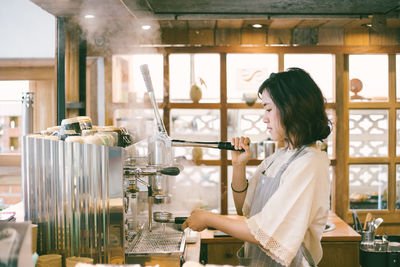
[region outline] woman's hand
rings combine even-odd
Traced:
[[[249,160],[251,155],[250,146],[250,139],[247,137],[242,137],[244,136],[240,137],[232,138],[231,143],[235,148],[235,149],[240,150],[244,148],[245,152],[236,151],[232,151],[231,153],[232,157],[232,165],[243,165],[247,164],[248,160]]]
[[[201,231],[207,228],[207,218],[213,214],[209,212],[201,209],[196,209],[192,211],[191,215],[182,225],[182,229],[184,229],[188,227],[193,230],[196,231]]]

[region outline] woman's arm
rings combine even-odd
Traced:
[[[203,210],[199,209],[195,209],[192,213],[190,217],[186,220],[182,226],[182,229],[189,228],[195,231],[202,231],[208,227],[212,227],[241,240],[248,242],[254,243],[259,245],[259,243],[254,237],[251,233],[248,227],[244,217],[236,218],[232,218],[213,213]]]
[[[246,165],[233,165],[233,170],[232,183],[231,185],[233,189],[237,191],[241,191],[246,188],[248,187],[248,183],[246,179]],[[238,215],[243,215],[242,209],[246,197],[247,191],[246,189],[244,192],[234,192],[232,189],[233,195],[233,197],[236,209]]]
[[[231,185],[233,189],[233,196],[236,209],[238,215],[242,215],[242,210],[243,206],[246,196],[248,184],[246,178],[246,165],[249,159],[251,154],[250,149],[250,139],[247,137],[239,137],[235,138],[232,138],[231,144],[238,150],[242,149],[246,150],[244,152],[232,151],[232,162],[233,170],[232,183]],[[234,192],[234,190],[238,191],[240,192]]]

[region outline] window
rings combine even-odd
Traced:
[[[21,152],[21,144],[20,139],[21,135],[22,113],[22,105],[21,101],[23,92],[29,92],[29,81],[0,81],[0,154],[4,153],[8,153]]]
[[[351,164],[349,167],[349,189],[350,209],[387,209],[387,201],[388,193],[387,189],[388,183],[388,166],[381,164]]]
[[[349,148],[348,153],[349,193],[349,209],[376,210],[385,210],[395,206],[389,202],[388,196],[393,189],[387,187],[395,178],[393,169],[397,166],[394,161],[399,149],[391,149],[398,147],[399,134],[396,129],[399,119],[398,111],[393,104],[394,100],[389,99],[389,92],[394,93],[396,89],[395,84],[389,80],[389,54],[362,54],[360,55],[348,55],[349,83],[348,126]]]
[[[349,148],[349,153],[351,157],[369,157],[388,156],[388,114],[387,110],[377,110],[361,109],[353,110],[353,109],[349,111],[349,137],[350,141]]]
[[[246,102],[245,98],[245,94],[257,94],[258,89],[262,82],[273,72],[278,72],[278,54],[227,54],[227,94],[228,102],[234,103],[237,102]],[[256,100],[259,101],[257,98],[256,96]]]
[[[171,102],[191,101],[190,96],[191,86],[195,84],[199,86],[201,90],[201,98],[200,102],[213,103],[219,102],[220,98],[220,58],[219,54],[172,54],[169,56],[170,92],[170,98]]]
[[[218,110],[212,109],[171,109],[170,136],[174,139],[193,141],[220,141],[220,114]],[[183,147],[175,147],[175,156],[184,156],[188,159],[192,159],[194,153],[201,153],[201,156],[197,155],[196,159],[220,159],[220,154],[218,149],[202,148],[196,150],[199,152],[194,152],[193,148]]]
[[[389,88],[388,83],[388,55],[349,55],[349,69],[350,89],[351,93],[350,97],[351,101],[387,101]]]
[[[197,141],[224,141],[236,136],[245,135],[251,138],[253,147],[257,147],[257,152],[249,162],[246,176],[250,177],[258,165],[264,158],[264,142],[268,138],[262,118],[263,112],[258,98],[245,97],[257,93],[259,85],[273,72],[278,72],[279,68],[299,67],[308,71],[321,89],[328,102],[326,106],[329,119],[333,122],[333,132],[327,139],[329,156],[331,160],[330,174],[336,199],[332,206],[340,207],[346,213],[349,209],[386,210],[392,211],[388,196],[394,189],[387,187],[395,178],[398,189],[400,159],[389,160],[400,155],[400,132],[395,128],[400,126],[400,109],[397,102],[389,99],[390,89],[399,94],[399,85],[389,79],[389,61],[399,65],[399,55],[378,54],[350,55],[290,53],[277,54],[260,52],[254,53],[227,53],[211,48],[201,53],[194,53],[195,49],[187,51],[174,48],[173,53],[155,56],[154,64],[163,65],[167,55],[168,71],[163,73],[163,66],[150,66],[149,57],[145,55],[130,56],[126,58],[129,62],[129,76],[131,80],[129,90],[134,91],[138,88],[143,88],[142,92],[135,96],[137,100],[145,91],[140,72],[136,73],[132,70],[145,61],[149,63],[153,84],[159,84],[157,96],[159,108],[172,138]],[[223,213],[235,213],[230,186],[232,171],[229,152],[225,153],[215,149],[204,148],[200,151],[191,147],[175,147],[175,156],[186,158],[185,171],[177,179],[188,188],[190,184],[203,187],[217,195],[211,200],[205,200],[201,192],[191,200],[192,204]],[[151,108],[144,112],[145,107],[138,103],[136,113],[141,115],[146,122],[139,121],[141,133],[151,126],[146,126],[154,116]],[[200,86],[202,96],[199,102],[193,101],[190,96],[191,85],[195,83]],[[351,90],[351,79],[360,79],[363,88],[356,93],[363,98],[350,98],[356,94],[355,89]],[[344,85],[334,83],[341,78],[348,86],[349,92],[340,92]],[[337,99],[336,92],[341,94],[350,100]],[[121,117],[129,115],[122,108],[119,112]],[[342,195],[349,197],[349,202],[342,203]],[[395,73],[398,81],[400,74],[398,66]],[[341,68],[342,63],[344,73],[334,73]],[[348,183],[348,187],[337,185],[343,182]],[[183,181],[188,177],[195,177],[189,181]],[[182,185],[175,184],[176,191]],[[162,97],[168,100],[161,104]],[[400,198],[396,189],[396,199]],[[164,73],[168,73],[169,77],[164,77]],[[348,192],[342,192],[341,186]]]
[[[301,68],[308,72],[315,81],[320,88],[328,102],[332,102],[334,97],[333,95],[334,89],[334,59],[333,55],[329,54],[285,54],[284,59],[285,64],[284,65],[285,70],[291,67],[296,67]]]
[[[400,164],[396,164],[396,209],[400,209]]]

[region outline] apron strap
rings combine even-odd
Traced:
[[[277,174],[280,176],[281,173],[283,173],[292,161],[299,156],[299,155],[306,147],[307,146],[302,146],[289,158],[287,162],[282,165]],[[266,174],[265,173],[274,162],[274,160],[272,160],[262,172],[262,174]],[[277,175],[276,175],[274,176],[279,176]]]
[[[303,150],[307,147],[305,146],[301,146],[289,159],[289,160],[282,165],[275,177],[279,177],[280,180],[280,178],[283,173],[291,163],[294,160],[299,156],[300,156],[307,152]]]

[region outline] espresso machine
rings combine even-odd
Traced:
[[[172,149],[172,143],[167,133],[157,107],[147,65],[142,65],[141,69],[143,76],[154,111],[156,126],[155,132],[142,143],[147,143],[144,156],[134,152],[125,159],[123,171],[124,183],[124,202],[126,242],[126,263],[139,263],[143,265],[178,266],[182,265],[187,233],[176,227],[184,222],[185,217],[173,218],[171,211],[165,208],[172,198],[169,193],[170,177],[179,175],[183,167],[175,164]]]
[[[129,158],[125,161],[124,170],[124,201],[125,223],[125,245],[126,263],[139,263],[143,265],[152,266],[157,264],[161,266],[181,266],[185,245],[185,232],[173,227],[176,224],[172,220],[172,213],[164,208],[160,208],[165,206],[170,200],[170,196],[168,192],[168,179],[172,176],[178,175],[181,170],[177,167],[150,163],[143,165],[134,158]],[[149,146],[154,144],[149,143]]]
[[[167,133],[157,107],[147,65],[142,65],[141,69],[154,111],[156,130],[149,137],[126,148],[75,142],[66,142],[50,136],[36,134],[23,137],[22,170],[25,219],[39,225],[37,246],[39,255],[48,254],[61,254],[64,258],[73,256],[93,258],[94,263],[109,263],[113,264],[138,263],[147,266],[182,266],[183,258],[188,232],[179,229],[186,217],[174,217],[172,213],[174,204],[169,192],[173,182],[172,177],[179,175],[183,168],[173,157],[172,146],[197,146],[222,149],[234,149],[228,142],[197,142],[171,139]]]

